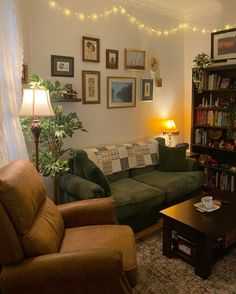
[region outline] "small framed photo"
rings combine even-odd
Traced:
[[[119,57],[119,51],[117,50],[107,49],[106,52],[106,68],[114,69],[118,69]]]
[[[98,71],[82,71],[82,103],[85,104],[99,104],[100,102],[100,72]]]
[[[74,57],[62,56],[55,55],[51,55],[51,76],[71,77],[74,77]]]
[[[141,100],[153,100],[153,79],[146,78],[142,78],[141,81]]]
[[[88,62],[100,62],[100,40],[96,38],[94,38],[83,36],[82,39],[82,60]]]
[[[212,33],[211,34],[211,57],[215,62],[220,61],[225,61],[229,59],[233,59],[236,58],[236,28],[232,28],[234,29],[225,30]]]
[[[131,107],[135,107],[136,105],[136,78],[134,77],[107,77],[107,107],[110,108],[118,108]]]
[[[28,65],[23,64],[22,71],[22,84],[28,84]]]
[[[124,54],[125,60],[124,65],[125,63],[125,69],[134,70],[145,70],[146,57],[146,53],[144,50],[134,49],[129,49],[125,48],[125,50]]]

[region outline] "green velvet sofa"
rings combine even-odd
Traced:
[[[172,204],[179,202],[196,195],[201,192],[204,182],[204,174],[196,169],[196,160],[191,158],[185,158],[186,151],[185,147],[173,148],[165,146],[163,138],[156,138],[155,140],[151,140],[129,144],[123,144],[119,145],[77,150],[73,159],[71,159],[71,166],[70,173],[65,174],[60,177],[59,185],[60,189],[60,202],[64,203],[81,199],[86,199],[100,197],[114,197],[116,204],[117,216],[120,224],[128,224],[136,231],[140,230],[152,224],[157,220],[159,210]]]

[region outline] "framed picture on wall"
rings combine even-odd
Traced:
[[[106,51],[106,68],[114,69],[118,69],[119,57],[119,52],[118,50],[108,49]]]
[[[98,71],[82,71],[82,103],[85,104],[99,104],[100,102],[100,72]]]
[[[125,62],[124,60],[125,68],[125,69],[134,70],[145,70],[146,54],[146,53],[144,50],[134,49],[125,48],[124,54]]]
[[[141,81],[141,100],[153,100],[153,79],[147,78],[142,78]]]
[[[28,65],[24,64],[23,63],[22,72],[22,84],[28,84]]]
[[[53,76],[70,77],[74,77],[74,57],[63,56],[55,55],[51,55],[51,75]]]
[[[82,39],[82,60],[88,62],[100,62],[100,40],[96,38],[94,38],[83,36]]]
[[[211,58],[215,61],[225,61],[229,59],[235,59],[236,57],[236,28],[232,28],[234,29],[225,30],[212,33],[211,34]]]
[[[131,107],[135,107],[136,105],[136,78],[134,77],[107,77],[107,107],[110,108],[118,108]]]

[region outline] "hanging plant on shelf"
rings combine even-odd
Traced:
[[[207,66],[211,64],[212,61],[208,54],[202,52],[195,57],[193,61],[195,64],[193,70],[193,82],[196,88],[197,92],[198,93],[202,93],[204,86],[204,70]]]

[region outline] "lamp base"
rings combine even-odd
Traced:
[[[32,133],[34,138],[35,152],[35,166],[37,170],[38,172],[39,170],[39,160],[38,149],[39,139],[41,131],[41,127],[42,128],[40,123],[39,122],[38,118],[34,118],[33,122],[30,127]]]

